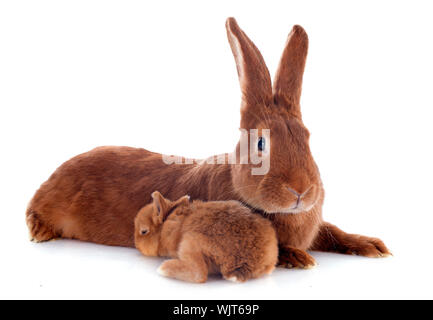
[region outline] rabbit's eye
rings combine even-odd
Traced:
[[[144,230],[146,229],[142,230],[141,231],[141,235],[146,235],[148,232],[148,230]]]
[[[259,137],[258,142],[258,150],[260,151],[264,151],[266,146],[266,141],[264,137]]]

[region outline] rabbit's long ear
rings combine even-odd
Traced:
[[[155,211],[154,212],[154,222],[159,221],[157,222],[162,223],[165,219],[165,217],[170,208],[170,201],[164,198],[160,192],[156,191],[151,194]]]
[[[188,204],[190,201],[190,196],[188,195],[186,195],[173,202],[173,206],[176,206],[184,204]]]
[[[308,49],[308,37],[306,32],[301,26],[295,25],[288,37],[284,51],[281,58],[280,63],[275,76],[273,88],[274,102],[276,105],[287,109],[290,115],[296,117],[301,118],[300,99],[302,88],[302,82]]]
[[[242,94],[242,104],[241,106],[242,118],[241,122],[245,122],[249,118],[260,118],[261,113],[259,108],[270,105],[272,101],[272,91],[270,75],[262,56],[258,49],[240,28],[234,18],[228,18],[226,22],[226,26],[228,38],[236,63]],[[241,127],[246,127],[248,123],[241,123]],[[251,112],[252,114],[248,116]]]

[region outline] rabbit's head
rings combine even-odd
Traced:
[[[153,202],[141,208],[135,219],[135,230],[134,235],[136,248],[142,252],[145,256],[158,256],[158,251],[162,227],[164,222],[168,217],[178,206],[189,203],[189,196],[184,196],[175,201],[171,201],[165,198],[157,191],[152,193]]]
[[[235,58],[242,93],[241,114],[241,128],[243,133],[236,149],[237,156],[240,160],[233,166],[232,179],[236,191],[243,200],[251,206],[269,213],[300,213],[310,210],[319,200],[322,194],[320,175],[309,148],[309,133],[302,120],[300,106],[300,99],[303,75],[308,47],[308,36],[302,27],[296,25],[289,35],[272,87],[269,72],[259,51],[253,43],[239,27],[234,18],[228,18],[226,25],[229,42]],[[258,167],[251,158],[260,157],[263,164],[267,159],[269,164],[263,174],[253,174],[252,169]],[[247,154],[241,150],[244,143],[249,146]]]

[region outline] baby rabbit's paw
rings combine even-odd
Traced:
[[[246,280],[241,280],[237,277],[236,276],[233,276],[229,277],[224,277],[226,280],[237,283],[241,283],[245,281]]]
[[[279,258],[278,265],[279,267],[290,268],[310,269],[316,266],[317,264],[314,258],[305,251],[288,246],[280,246]]]
[[[245,265],[228,272],[223,272],[223,276],[226,280],[238,283],[241,283],[246,281],[253,277],[250,268],[246,265]]]

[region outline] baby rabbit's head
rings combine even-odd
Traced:
[[[189,196],[184,196],[175,201],[171,201],[165,198],[157,191],[152,193],[153,202],[141,208],[135,219],[135,246],[143,255],[150,256],[158,256],[158,251],[162,227],[164,222],[173,210],[182,205],[189,203]]]
[[[308,36],[302,27],[296,25],[288,37],[273,84],[262,56],[257,48],[241,29],[233,18],[229,18],[226,25],[228,37],[236,62],[242,92],[241,113],[241,124],[242,134],[236,150],[237,158],[241,160],[233,167],[232,178],[235,189],[243,201],[268,213],[298,213],[309,211],[323,196],[319,172],[309,148],[309,133],[302,120],[300,105],[302,82],[308,47]],[[247,146],[249,151],[243,152],[243,146]]]

